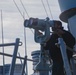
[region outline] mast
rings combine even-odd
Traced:
[[[1,11],[1,24],[2,36],[2,44],[4,44],[4,40],[3,29],[3,20],[2,13],[2,9]],[[5,75],[5,71],[4,67],[5,61],[4,55],[3,56],[3,75]],[[4,45],[2,48],[3,52],[4,53]]]

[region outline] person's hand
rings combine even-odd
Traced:
[[[44,34],[38,30],[36,30],[37,34],[40,36],[42,36]]]
[[[56,29],[55,33],[59,36],[60,36],[61,38],[62,34],[64,34],[64,31],[60,29]]]

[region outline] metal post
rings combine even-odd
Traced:
[[[17,54],[19,43],[19,38],[17,38],[16,41],[14,51],[12,61],[9,72],[9,75],[14,75],[15,64],[16,60]]]
[[[1,11],[1,24],[2,36],[2,42],[4,45],[4,39],[3,28],[3,20],[2,13],[2,9]],[[5,67],[4,69],[5,62],[5,58],[3,54],[3,75],[5,75]],[[4,47],[2,47],[3,52],[4,54]]]
[[[60,48],[63,60],[64,64],[65,72],[66,70],[66,75],[72,75],[70,67],[67,56],[66,51],[66,47],[64,42],[62,38],[58,38],[59,44],[60,44]]]
[[[37,71],[39,71],[39,75],[49,75],[50,68],[48,62],[47,64],[47,60],[44,52],[44,47],[43,49],[44,44],[41,44],[41,51],[39,59],[39,61],[36,65],[34,70]]]

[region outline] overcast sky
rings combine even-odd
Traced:
[[[47,0],[43,0],[47,13],[47,15],[42,4],[42,1],[40,0],[22,0],[23,3],[28,14],[28,15],[26,13],[24,9],[21,4],[20,0],[15,0],[15,1],[17,4],[20,10],[20,12],[18,10],[14,2],[12,1],[14,0],[0,0],[0,9],[1,10],[2,10],[3,22],[3,30],[4,34],[3,32],[4,38],[4,43],[7,42],[7,43],[11,42],[15,42],[16,37],[17,38],[21,38],[20,39],[23,44],[23,45],[19,47],[19,51],[21,56],[25,56],[25,50],[24,43],[25,45],[24,40],[24,27],[23,23],[24,25],[24,20],[20,13],[21,12],[23,15],[24,13],[25,19],[28,19],[30,17],[38,18],[43,19],[45,19],[48,15],[51,20],[52,20],[51,13],[52,14],[53,18],[54,19],[55,19],[59,20],[59,16],[61,12],[60,11],[59,5],[58,4],[58,0],[48,0],[49,6],[50,4],[51,14],[50,13],[47,3]],[[27,42],[26,46],[28,58],[31,58],[31,52],[37,50],[39,50],[40,45],[35,42],[34,40],[34,36],[33,32],[29,29],[27,29],[26,32],[26,44]],[[5,48],[5,53],[10,53],[12,54],[14,48],[10,48],[12,47],[8,48]],[[0,43],[2,43],[2,31],[0,26]],[[3,57],[1,55],[0,57],[0,62],[2,62],[1,58]],[[9,61],[5,60],[6,63],[10,63]],[[2,50],[0,47],[0,51],[2,52]],[[0,18],[0,23],[1,23],[1,19]],[[67,28],[66,25],[65,28]],[[32,73],[28,74],[30,75]],[[0,13],[1,13],[1,11],[0,10]],[[29,17],[27,16],[29,15]],[[1,18],[1,15],[0,16]],[[1,27],[1,24],[0,25]]]

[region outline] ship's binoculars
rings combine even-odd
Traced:
[[[53,20],[49,20],[49,18],[44,19],[32,18],[28,18],[30,19],[26,19],[24,22],[24,26],[30,28],[37,29],[38,30],[45,31],[47,25],[49,25],[49,27],[53,27],[54,25],[54,21]]]
[[[34,31],[35,38],[34,36],[35,42],[39,43],[43,43],[47,41],[47,40],[50,36],[50,27],[53,27],[54,25],[54,21],[53,20],[49,20],[49,18],[43,19],[33,18],[31,18],[24,21],[24,26],[28,28],[32,28],[36,31]],[[41,36],[39,31],[44,32],[44,34],[43,32]]]

